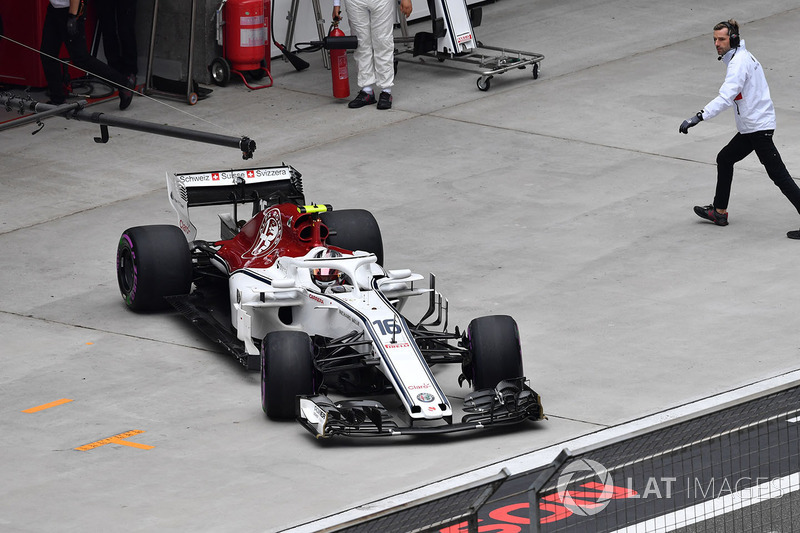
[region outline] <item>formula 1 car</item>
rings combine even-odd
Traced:
[[[377,222],[369,211],[356,209],[334,211],[330,205],[306,204],[300,174],[290,166],[167,175],[168,198],[178,215],[178,225],[153,225],[128,228],[118,243],[116,267],[120,291],[127,306],[137,312],[173,307],[251,370],[260,370],[262,408],[270,419],[296,419],[317,437],[346,436],[386,436],[463,431],[545,418],[539,398],[524,377],[518,328],[512,317],[501,315],[473,319],[464,333],[447,331],[447,302],[436,289],[433,274],[426,288],[418,285],[426,278],[407,269],[383,269],[383,242]],[[453,423],[453,407],[434,377],[431,366],[443,363],[461,363],[460,385],[467,381],[475,390],[464,398],[462,422]],[[189,216],[190,207],[229,205],[232,212],[219,214],[220,239],[200,240]],[[427,310],[416,323],[401,313],[407,299],[427,295]],[[375,398],[393,392],[402,405],[395,417]],[[252,203],[250,220],[240,220],[241,205]],[[335,393],[345,398],[335,401],[326,395]]]

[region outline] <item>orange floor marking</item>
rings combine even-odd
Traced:
[[[122,440],[129,437],[143,433],[143,430],[133,430],[123,433],[104,439],[75,448],[75,450],[86,451],[108,444],[116,444],[128,446],[146,450],[154,448],[154,446]]]
[[[33,413],[68,403],[74,401],[71,399],[61,399],[56,401],[45,404],[35,407],[27,409],[22,411],[24,413]]]

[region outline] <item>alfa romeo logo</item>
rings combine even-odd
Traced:
[[[280,212],[276,207],[265,213],[259,232],[258,236],[249,250],[242,257],[258,257],[267,253],[277,244],[280,239],[282,232]]]
[[[417,395],[417,399],[422,402],[428,403],[433,402],[435,398],[432,394],[426,393],[421,393]]]

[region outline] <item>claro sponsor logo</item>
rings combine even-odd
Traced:
[[[409,385],[408,388],[410,390],[426,390],[433,387],[430,383],[424,383],[426,384],[418,385]]]

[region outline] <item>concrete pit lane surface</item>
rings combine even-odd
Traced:
[[[484,6],[478,36],[483,43],[545,54],[537,81],[526,70],[495,76],[488,92],[475,88],[476,74],[400,62],[390,112],[351,108],[330,96],[330,76],[317,53],[305,56],[312,66],[301,73],[278,58],[272,62],[274,87],[253,92],[235,81],[194,105],[139,97],[122,113],[115,98],[91,107],[100,112],[254,139],[259,144],[252,161],[243,162],[237,150],[110,127],[108,144],[94,144],[97,126],[54,117],[32,138],[33,124],[0,132],[0,254],[2,364],[0,529],[11,532],[79,531],[113,527],[126,531],[278,531],[797,369],[794,319],[800,312],[795,292],[798,243],[784,237],[800,220],[753,155],[738,164],[727,228],[703,222],[691,210],[713,198],[716,153],[735,133],[730,111],[680,136],[678,126],[715,96],[725,74],[712,48],[713,24],[735,16],[749,48],[764,66],[779,120],[774,139],[790,172],[800,172],[800,115],[795,107],[799,58],[792,53],[800,12],[794,2],[698,2],[501,0]],[[137,314],[127,311],[117,288],[113,258],[121,232],[134,225],[178,223],[166,197],[165,173],[278,165],[285,161],[302,172],[307,201],[371,210],[382,228],[387,267],[437,273],[437,286],[450,301],[450,323],[464,328],[473,317],[508,313],[519,323],[526,374],[541,397],[549,419],[510,430],[423,438],[317,441],[297,423],[267,421],[259,404],[259,373],[249,373],[175,313]],[[469,391],[457,386],[458,367],[436,368],[436,377],[456,402]],[[218,232],[218,220],[209,212],[205,234]],[[355,95],[355,62],[350,60],[351,93]]]

